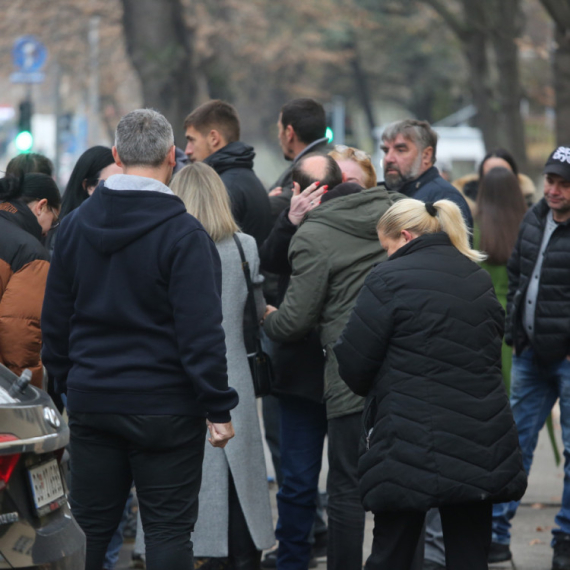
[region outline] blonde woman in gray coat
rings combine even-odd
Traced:
[[[215,242],[221,259],[223,323],[226,338],[229,385],[237,390],[241,402],[231,414],[236,436],[224,450],[207,446],[204,459],[201,491],[199,495],[199,515],[192,537],[196,559],[195,568],[202,570],[232,569],[237,570],[259,570],[261,551],[274,545],[274,536],[263,447],[252,380],[244,344],[243,319],[247,296],[247,289],[239,252],[232,236],[237,233],[250,268],[252,281],[256,290],[256,302],[259,318],[264,315],[265,303],[261,290],[262,278],[259,274],[259,261],[256,242],[251,236],[240,233],[231,213],[229,197],[221,179],[211,167],[202,163],[194,163],[181,170],[172,181],[171,188],[183,201],[188,211],[200,221]]]

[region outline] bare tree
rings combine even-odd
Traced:
[[[541,0],[541,2],[555,23],[556,28],[555,35],[556,47],[553,58],[553,64],[554,86],[556,98],[556,136],[558,144],[570,144],[570,0]]]
[[[182,125],[184,118],[193,108],[196,102],[196,93],[197,89],[193,42],[193,31],[185,24],[184,11],[180,0],[121,0],[124,9],[123,24],[128,54],[140,79],[144,105],[155,108],[164,114],[174,127],[176,144],[183,146],[184,136]]]
[[[491,149],[503,144],[511,150],[522,169],[526,168],[527,162],[523,120],[520,111],[522,89],[520,83],[517,39],[521,31],[520,0],[460,0],[455,4],[456,10],[451,9],[450,3],[442,0],[420,0],[434,9],[461,41],[469,69],[472,97],[477,110],[476,124],[482,131],[486,148]],[[492,48],[495,58],[489,57]]]

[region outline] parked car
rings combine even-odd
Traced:
[[[69,437],[69,429],[47,393],[29,384],[32,375],[26,370],[19,378],[0,363],[0,569],[11,568],[21,568],[43,570],[83,570],[85,563],[85,536],[71,514],[67,497],[67,488],[62,472],[61,463]]]

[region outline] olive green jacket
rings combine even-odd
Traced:
[[[390,196],[384,187],[377,187],[347,196],[339,197],[326,202],[309,213],[293,237],[289,250],[289,257],[292,268],[292,274],[285,298],[278,311],[270,314],[265,321],[264,327],[269,337],[280,342],[299,340],[305,337],[311,329],[318,327],[321,341],[326,353],[324,398],[326,402],[328,419],[339,417],[362,411],[364,400],[352,392],[339,376],[332,347],[340,335],[349,317],[365,279],[375,264],[386,259],[386,253],[379,244],[376,228],[377,221],[400,195]]]

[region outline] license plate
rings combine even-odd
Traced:
[[[34,501],[38,514],[42,515],[61,506],[62,502],[61,500],[65,498],[65,494],[58,463],[55,459],[31,468],[28,471]]]

